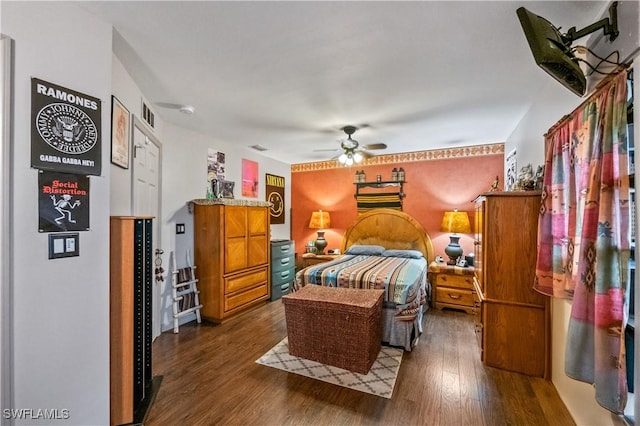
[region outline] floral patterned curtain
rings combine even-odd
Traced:
[[[566,347],[565,373],[572,378],[595,385],[597,403],[616,413],[623,412],[627,398],[624,334],[626,323],[626,291],[629,256],[629,180],[627,164],[627,71],[622,71],[608,81],[570,116],[550,130],[546,137],[546,154],[538,237],[538,256],[534,288],[544,294],[573,300]]]

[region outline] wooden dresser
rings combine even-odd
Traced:
[[[270,238],[269,234],[270,228],[269,203],[264,202],[228,199],[210,200],[191,201],[194,217],[194,260],[199,272],[199,286],[202,318],[214,322],[220,322],[234,315],[269,299],[270,294],[269,275]]]
[[[448,308],[462,310],[470,314],[476,314],[476,300],[474,282],[474,273],[475,271],[473,267],[460,267],[441,262],[432,262],[429,266],[429,280],[432,286],[432,294],[433,306],[437,309]]]
[[[550,378],[550,309],[549,298],[533,290],[537,245],[537,228],[540,200],[540,191],[521,192],[492,192],[484,194],[476,199],[475,228],[475,284],[480,312],[476,329],[481,347],[483,362],[489,366],[539,377]]]

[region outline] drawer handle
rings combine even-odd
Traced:
[[[284,266],[289,264],[290,260],[290,258],[285,258],[287,259],[282,259],[280,264]]]
[[[457,300],[461,298],[461,296],[460,295],[456,295],[448,294],[448,296],[452,299]]]
[[[281,272],[281,277],[283,278],[287,278],[289,276],[290,272],[291,271],[285,271]]]

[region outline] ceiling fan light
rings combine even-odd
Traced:
[[[356,152],[353,157],[354,161],[357,163],[361,162],[363,158],[363,156],[358,152]]]
[[[347,166],[349,166],[353,165],[353,156],[349,153],[347,156]]]
[[[339,156],[338,160],[341,164],[345,164],[347,160],[347,155],[344,153]]]

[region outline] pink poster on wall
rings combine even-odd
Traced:
[[[258,173],[258,163],[247,159],[242,159],[242,195],[247,197],[251,197],[258,198],[258,186],[259,182]]]

